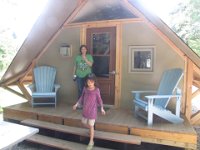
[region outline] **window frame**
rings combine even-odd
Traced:
[[[128,47],[129,51],[129,65],[128,70],[129,68],[129,73],[142,72],[153,72],[154,70],[155,53],[155,46],[133,46],[131,45]],[[136,56],[135,56],[136,54],[140,56],[141,57],[143,56],[144,57],[143,60],[139,60],[139,62],[135,62],[138,60],[136,60]],[[140,63],[138,64],[142,67],[136,67],[135,63]],[[150,57],[150,62],[147,62],[148,60],[147,56],[148,57]],[[150,65],[150,67],[145,67],[149,65]],[[146,61],[144,65],[144,60]],[[146,57],[145,55],[146,53]],[[143,66],[142,64],[143,62]]]

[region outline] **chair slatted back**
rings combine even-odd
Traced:
[[[46,66],[42,66],[34,68],[34,76],[36,88],[36,92],[46,93],[48,92],[52,92],[54,87],[54,85],[56,74],[56,69],[54,67]]]
[[[158,90],[157,95],[172,95],[177,87],[183,75],[183,70],[179,68],[173,68],[175,69],[170,69],[165,71],[162,76],[159,86]],[[156,105],[161,107],[166,108],[170,99],[166,98],[167,99],[156,99],[154,103]]]

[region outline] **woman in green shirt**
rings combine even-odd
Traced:
[[[80,48],[80,54],[76,56],[75,60],[74,73],[74,77],[76,77],[76,80],[78,88],[78,99],[81,96],[83,88],[84,88],[85,82],[85,78],[86,78],[88,74],[92,73],[93,58],[88,52],[87,46],[85,45],[81,45]]]

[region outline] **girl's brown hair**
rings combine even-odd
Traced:
[[[95,87],[98,87],[98,85],[96,77],[94,73],[90,73],[86,78],[85,82],[85,86],[88,87],[87,82],[89,80],[95,81],[94,82]]]

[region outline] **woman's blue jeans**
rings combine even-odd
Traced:
[[[83,78],[77,77],[76,80],[78,88],[78,97],[79,99],[82,94],[83,89],[85,85],[85,78]]]

